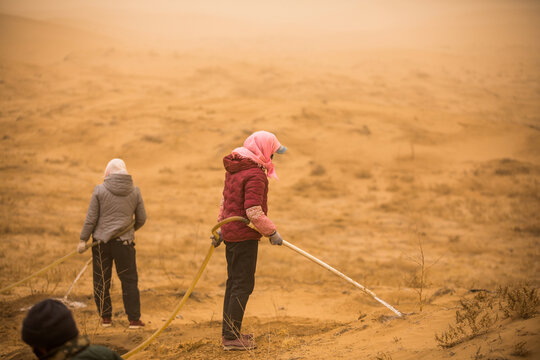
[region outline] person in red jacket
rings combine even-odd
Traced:
[[[241,334],[242,322],[248,299],[254,288],[258,246],[261,235],[268,236],[272,245],[282,245],[282,239],[274,224],[267,216],[268,176],[278,179],[272,161],[274,153],[282,154],[286,151],[286,147],[282,146],[275,135],[266,131],[257,131],[247,138],[242,147],[234,149],[231,154],[224,157],[223,161],[226,172],[223,194],[218,221],[234,216],[239,216],[249,219],[259,232],[252,229],[242,222],[235,221],[222,226],[219,239],[212,238],[216,248],[223,240],[226,246],[227,278],[223,309],[222,342],[224,350],[249,350],[257,347],[252,334]]]

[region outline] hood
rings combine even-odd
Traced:
[[[109,175],[116,174],[128,174],[125,163],[122,159],[115,158],[110,161],[107,165],[106,169],[105,170],[104,177],[108,177]]]
[[[248,158],[242,157],[236,154],[231,154],[223,158],[224,169],[225,168],[227,172],[232,173],[236,173],[240,171],[252,168],[261,167],[256,163]]]
[[[112,174],[104,179],[104,184],[105,188],[115,195],[120,196],[126,196],[131,193],[134,189],[134,187],[131,175],[125,174]]]

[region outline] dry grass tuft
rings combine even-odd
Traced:
[[[421,312],[423,311],[423,307],[427,300],[424,294],[424,290],[428,285],[427,274],[428,276],[428,270],[433,266],[438,263],[441,258],[439,258],[427,266],[426,261],[423,245],[423,241],[424,233],[419,232],[417,228],[414,230],[418,243],[418,256],[408,258],[417,265],[412,272],[409,281],[409,286],[417,293],[418,297],[419,311]]]
[[[369,179],[373,177],[372,173],[368,170],[359,170],[354,173],[355,178],[360,179]]]
[[[178,345],[178,349],[180,349],[184,352],[191,352],[196,350],[209,343],[208,342],[207,340],[201,339],[202,340],[193,341],[189,341],[182,343]]]
[[[518,317],[524,319],[528,319],[534,317],[538,311],[537,309],[540,304],[540,299],[536,288],[532,288],[524,285],[516,288],[505,287],[501,287],[498,289],[499,301],[499,305],[505,316],[506,317]]]
[[[441,348],[450,348],[465,341],[469,340],[483,334],[487,333],[498,318],[495,310],[494,312],[494,297],[490,294],[483,292],[479,292],[472,300],[460,299],[460,308],[456,312],[456,326],[449,325],[448,330],[443,332],[439,335],[435,333],[435,338]]]
[[[375,356],[375,360],[392,360],[392,356],[387,352],[380,352]]]
[[[485,355],[481,353],[481,347],[478,347],[477,351],[476,352],[471,358],[474,360],[479,360],[484,358],[485,356]]]
[[[534,237],[540,236],[540,226],[536,225],[526,225],[522,227],[518,226],[515,226],[513,230],[518,233],[531,234],[529,235],[536,236]]]
[[[158,136],[148,135],[144,135],[141,139],[141,140],[152,143],[159,144],[163,142],[163,141],[162,137]]]
[[[297,183],[291,187],[298,195],[306,197],[311,197],[313,193],[318,193],[320,197],[326,198],[333,197],[341,195],[342,191],[339,187],[335,185],[331,179],[321,178],[317,178],[313,179],[300,179]]]
[[[318,164],[319,165],[314,166],[312,170],[311,171],[311,175],[314,176],[321,176],[326,174],[327,172],[326,170],[322,165]]]
[[[524,340],[523,342],[519,342],[515,344],[512,348],[512,350],[511,355],[523,357],[525,357],[530,353],[528,349],[525,348],[526,343]]]
[[[495,163],[496,168],[494,171],[494,175],[505,176],[514,176],[520,174],[528,174],[531,172],[531,168],[525,163],[512,159],[505,158],[500,160]]]
[[[493,325],[501,318],[506,318],[511,317],[515,318],[528,319],[536,315],[540,304],[540,299],[537,293],[537,289],[522,285],[523,286],[511,287],[507,286],[499,288],[497,292],[493,293],[485,292],[479,292],[470,300],[464,299],[460,300],[460,307],[456,312],[456,325],[449,325],[448,329],[440,334],[435,334],[435,338],[441,348],[450,348],[456,345],[469,340],[486,333],[493,329]],[[499,307],[494,306],[498,302]],[[499,317],[501,311],[503,316]],[[518,353],[518,348],[514,350]]]

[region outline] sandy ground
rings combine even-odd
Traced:
[[[256,337],[258,349],[244,353],[224,353],[220,347],[221,308],[225,277],[224,246],[218,248],[193,294],[179,316],[153,344],[132,359],[483,359],[515,359],[523,348],[530,358],[540,358],[540,323],[538,318],[504,317],[497,307],[491,312],[499,317],[485,333],[449,348],[440,347],[435,338],[454,324],[461,300],[473,300],[477,288],[492,296],[499,286],[540,285],[540,56],[537,27],[519,42],[504,37],[444,47],[363,46],[340,43],[295,40],[281,45],[279,40],[182,43],[174,48],[129,43],[62,19],[46,21],[5,14],[0,16],[0,287],[9,284],[42,267],[75,248],[93,187],[102,180],[102,171],[110,158],[123,157],[145,200],[149,220],[136,237],[144,330],[130,331],[122,308],[120,283],[115,276],[113,284],[114,327],[102,330],[92,299],[90,272],[86,272],[69,297],[89,306],[73,310],[82,333],[122,354],[136,346],[162,325],[188,287],[209,246],[210,228],[215,224],[224,176],[221,159],[255,130],[273,131],[290,150],[274,160],[280,181],[270,181],[269,214],[284,238],[342,271],[409,316],[399,320],[373,299],[288,249],[261,241],[255,290],[248,304],[244,327]],[[45,275],[0,296],[0,358],[31,359],[31,351],[19,340],[23,309],[45,297],[62,297],[88,257],[88,253],[71,259]],[[420,284],[422,252],[425,264],[424,285]]]

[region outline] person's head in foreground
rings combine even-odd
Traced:
[[[22,340],[31,347],[35,355],[40,359],[121,359],[121,357],[106,347],[91,345],[86,337],[79,336],[79,332],[72,314],[70,310],[61,302],[53,299],[46,299],[36,304],[31,308],[23,321],[22,328]]]

